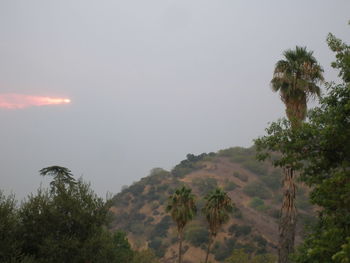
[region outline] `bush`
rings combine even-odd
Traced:
[[[190,225],[187,229],[185,233],[185,240],[186,240],[192,244],[194,246],[199,247],[203,244],[207,244],[209,239],[209,233],[206,227],[199,225]]]
[[[155,227],[152,235],[161,237],[165,237],[167,234],[169,228],[172,222],[172,220],[170,216],[164,216],[161,220]]]
[[[165,253],[166,249],[166,248],[162,243],[162,239],[158,237],[156,237],[150,241],[148,245],[148,247],[152,249],[157,257],[163,257]]]
[[[208,193],[217,187],[217,180],[213,178],[197,178],[193,180],[192,184],[197,188],[201,195],[204,195]]]
[[[247,148],[237,147],[232,147],[234,148],[230,148],[219,151],[218,155],[223,157],[227,157],[229,158],[231,162],[238,162],[240,163],[253,158],[255,157],[255,150],[253,147],[246,149]]]
[[[239,179],[244,182],[247,182],[248,180],[248,176],[244,174],[238,173],[240,172],[235,171],[234,173],[233,171],[233,176]]]
[[[242,213],[239,208],[235,206],[233,209],[233,214],[234,218],[240,219],[244,218],[243,217]]]
[[[254,197],[250,202],[249,206],[253,208],[258,208],[256,207],[262,206],[264,205],[264,201],[260,198],[258,197]]]
[[[237,188],[237,186],[234,182],[230,181],[229,181],[225,184],[224,189],[226,191],[232,191]]]
[[[274,170],[274,171],[269,174],[270,175],[265,175],[261,177],[261,179],[264,183],[266,186],[275,191],[281,188],[282,174],[280,170]]]
[[[240,225],[234,224],[230,226],[228,230],[231,235],[235,235],[237,237],[241,236],[245,236],[251,233],[251,227],[247,225]]]
[[[260,176],[265,175],[267,175],[268,170],[265,164],[257,160],[253,159],[251,159],[244,161],[242,164],[242,166],[250,171],[255,174]]]
[[[264,199],[266,199],[271,198],[271,194],[261,182],[252,182],[244,187],[243,192],[252,197],[258,197]]]
[[[171,174],[176,177],[181,178],[185,176],[186,174],[191,173],[191,172],[201,168],[200,164],[199,166],[198,163],[198,162],[204,159],[208,156],[211,156],[205,153],[203,153],[197,156],[192,154],[187,154],[187,159],[186,159],[182,161],[172,169]]]
[[[258,197],[254,197],[251,201],[249,205],[256,210],[262,212],[267,212],[270,207],[264,204],[264,201],[262,200]]]

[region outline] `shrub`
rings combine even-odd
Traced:
[[[200,193],[200,194],[204,195],[209,192],[216,188],[217,186],[217,180],[213,178],[197,178],[193,180],[192,184],[197,188]]]
[[[266,186],[275,191],[281,188],[282,174],[280,170],[274,170],[274,171],[269,174],[270,175],[265,175],[261,177],[261,179],[264,183]]]
[[[262,176],[263,175],[267,175],[268,170],[265,164],[257,160],[254,159],[250,159],[245,161],[242,163],[242,166],[250,171],[255,174],[258,175]]]
[[[225,184],[224,189],[226,191],[232,191],[237,188],[237,186],[234,182],[230,181],[229,181]]]
[[[258,197],[254,197],[250,202],[249,206],[253,208],[258,208],[256,207],[262,206],[264,205],[264,201],[260,198]]]
[[[255,157],[255,150],[253,147],[248,149],[240,147],[232,147],[234,148],[230,148],[219,151],[218,155],[223,157],[227,157],[229,158],[231,162],[243,162],[249,159],[251,159]]]
[[[252,197],[258,197],[264,199],[266,199],[271,198],[271,194],[261,182],[252,182],[244,187],[243,192]]]
[[[247,225],[240,225],[234,224],[230,226],[228,230],[231,235],[235,235],[237,237],[241,236],[245,236],[251,233],[251,227]]]
[[[172,222],[171,217],[169,216],[164,216],[161,220],[155,227],[153,233],[154,236],[165,237],[167,234],[169,228]]]
[[[208,242],[209,237],[209,233],[206,227],[199,225],[192,225],[188,227],[185,233],[185,240],[189,241],[192,245],[198,247],[202,245],[203,244],[207,244]]]
[[[243,217],[242,213],[239,208],[235,206],[233,209],[233,216],[238,219],[242,219]]]
[[[267,212],[270,208],[269,206],[265,205],[263,199],[262,201],[259,197],[255,197],[251,200],[250,204],[250,208],[251,207],[258,211],[263,212]]]
[[[205,153],[203,153],[197,156],[192,154],[187,154],[187,159],[186,159],[182,161],[172,169],[171,174],[176,177],[182,178],[183,177],[187,174],[191,172],[201,168],[200,164],[199,166],[198,163],[198,162],[204,159],[209,155]]]
[[[247,182],[248,180],[248,176],[244,174],[238,173],[240,172],[235,171],[234,173],[233,171],[233,176],[239,179],[244,182]]]

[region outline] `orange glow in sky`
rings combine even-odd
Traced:
[[[68,104],[72,101],[70,99],[66,98],[49,97],[45,96],[36,96],[20,94],[0,94],[0,108],[13,109],[21,109],[26,108],[31,106],[35,106],[54,105]]]

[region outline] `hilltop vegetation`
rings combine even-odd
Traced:
[[[208,154],[204,153],[197,156],[190,154],[170,171],[157,168],[153,169],[148,176],[135,183],[118,194],[112,200],[113,219],[111,229],[120,229],[128,233],[128,237],[134,248],[139,249],[147,247],[153,249],[158,257],[162,258],[162,262],[171,262],[177,255],[177,234],[174,223],[169,214],[165,212],[168,197],[182,184],[192,188],[195,195],[198,211],[202,209],[204,205],[203,197],[212,190],[219,186],[227,192],[236,206],[233,214],[229,222],[219,233],[212,250],[212,258],[220,262],[231,256],[232,249],[244,249],[248,254],[261,255],[276,252],[277,240],[276,229],[281,199],[280,186],[282,175],[281,170],[274,168],[267,162],[260,162],[255,158],[256,152],[254,147],[248,148],[235,147]],[[204,259],[209,234],[207,224],[204,217],[199,214],[185,229],[184,258],[187,262],[199,262]],[[313,208],[308,201],[306,188],[302,187],[298,190],[299,208],[301,212],[298,240],[300,242],[304,226],[313,220]]]

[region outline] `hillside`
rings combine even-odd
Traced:
[[[151,171],[150,175],[124,189],[113,198],[113,205],[111,209],[113,216],[112,229],[121,229],[128,233],[128,237],[134,248],[139,249],[149,247],[153,249],[163,262],[173,262],[177,254],[177,235],[174,223],[169,215],[164,211],[169,195],[173,193],[176,188],[184,184],[191,187],[197,198],[198,212],[203,206],[203,197],[214,187],[219,186],[227,191],[235,204],[236,208],[230,221],[226,224],[218,235],[214,244],[211,257],[213,262],[221,262],[230,255],[233,249],[244,248],[248,252],[253,254],[276,253],[278,220],[281,197],[280,187],[282,176],[282,171],[273,167],[267,162],[263,163],[256,161],[254,148],[244,148],[236,147],[220,151],[216,153],[202,154],[197,156],[190,154],[170,172],[157,167]],[[197,216],[186,228],[184,248],[184,262],[193,263],[200,262],[204,257],[208,235],[206,221],[199,212]],[[304,226],[311,221],[313,208],[307,200],[307,189],[299,185],[297,201],[299,214],[297,242],[301,241]]]

